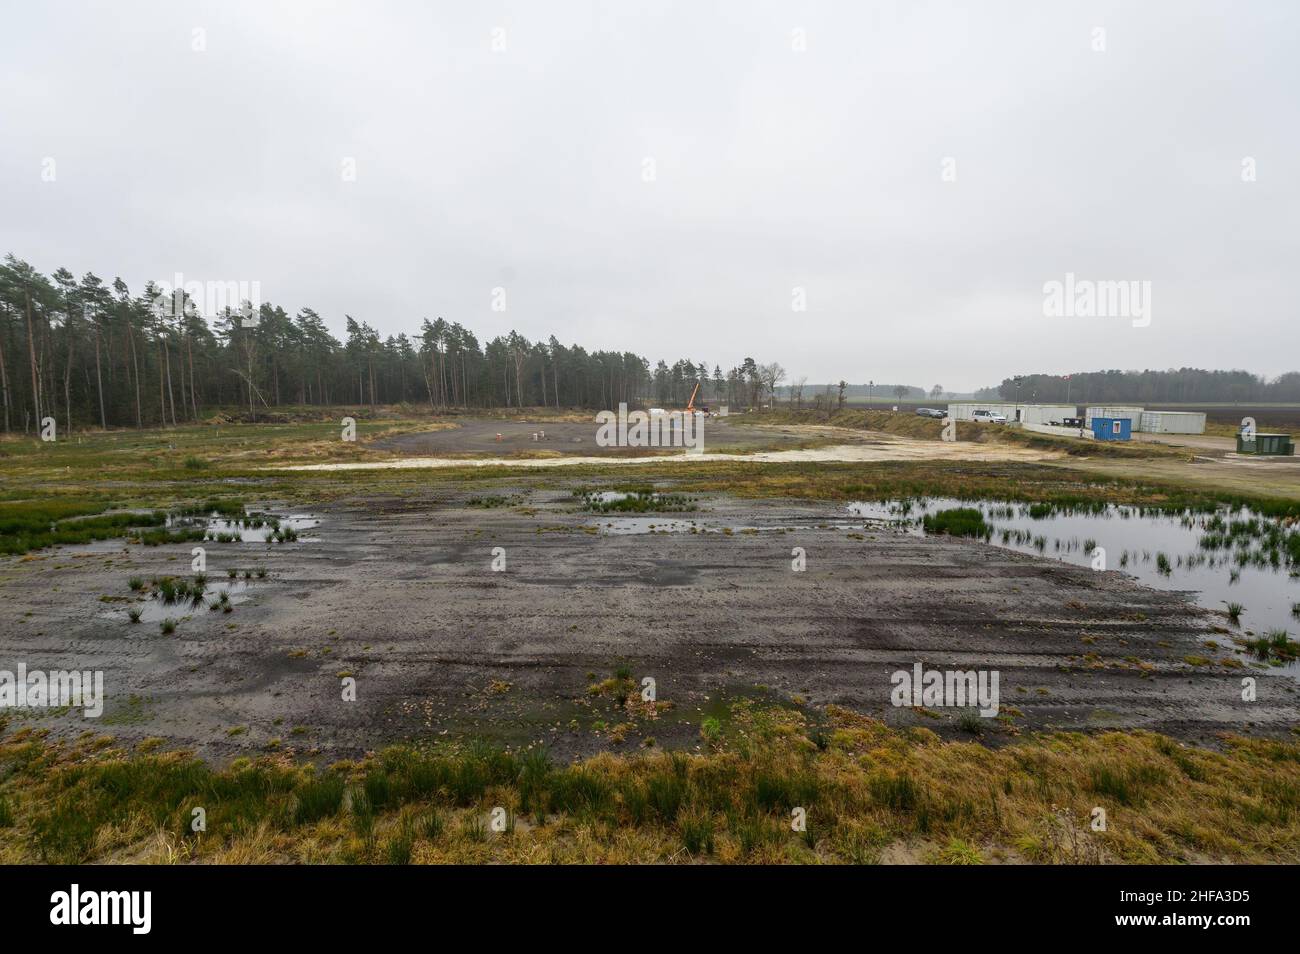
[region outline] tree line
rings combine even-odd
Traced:
[[[620,404],[685,405],[699,383],[696,401],[755,407],[779,386],[785,371],[778,365],[760,365],[749,357],[728,369],[685,358],[653,366],[639,354],[562,345],[555,336],[533,342],[514,331],[482,342],[460,322],[424,319],[418,336],[384,335],[366,322],[345,314],[345,338],[336,339],[318,313],[306,306],[293,315],[273,303],[227,305],[208,317],[186,291],[161,291],[152,281],[136,296],[119,277],[108,283],[89,272],[79,280],[64,267],[47,276],[10,254],[0,266],[0,383],[4,431],[33,432],[44,418],[53,418],[61,428],[173,425],[201,420],[217,408],[243,408],[252,419],[289,406],[425,404],[432,410],[542,407],[611,409]]]
[[[1177,403],[1300,403],[1300,372],[1288,372],[1272,380],[1241,370],[1228,371],[1182,368],[1175,370],[1120,371],[1111,370],[1060,375],[1033,374],[1006,378],[996,387],[996,396],[1004,400],[1046,403],[1107,404],[1130,403],[1144,406]],[[982,391],[979,396],[995,396]]]

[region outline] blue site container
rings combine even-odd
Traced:
[[[1131,439],[1132,419],[1125,417],[1094,417],[1091,423],[1094,439],[1108,441],[1127,441]]]

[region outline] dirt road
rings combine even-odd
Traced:
[[[375,449],[405,453],[414,456],[437,456],[457,454],[488,454],[504,456],[517,453],[540,453],[595,456],[617,456],[629,453],[627,448],[599,446],[595,441],[599,427],[592,415],[592,420],[580,422],[544,419],[517,421],[486,418],[457,418],[453,428],[394,436],[372,443]],[[751,450],[793,445],[814,435],[813,429],[802,427],[754,427],[733,423],[731,418],[703,418],[703,442],[705,450]],[[533,434],[545,434],[534,441]],[[854,439],[852,431],[845,440]]]

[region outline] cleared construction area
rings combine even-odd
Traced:
[[[310,537],[257,555],[268,574],[251,582],[233,615],[195,611],[166,640],[129,622],[101,595],[126,593],[127,579],[169,573],[190,556],[186,543],[122,551],[106,544],[61,552],[57,568],[45,559],[8,567],[7,611],[28,621],[0,635],[0,653],[38,667],[103,669],[109,698],[101,724],[126,740],[159,737],[219,758],[273,746],[282,753],[351,756],[409,737],[481,737],[519,745],[541,742],[564,756],[637,746],[652,737],[660,747],[696,745],[702,720],[735,699],[762,697],[816,709],[832,703],[899,725],[957,732],[957,714],[922,713],[890,704],[891,673],[916,665],[999,670],[1004,711],[985,736],[994,743],[1026,730],[1142,727],[1212,744],[1220,730],[1282,735],[1294,724],[1298,684],[1286,677],[1260,679],[1259,702],[1243,704],[1236,669],[1188,665],[1185,656],[1207,653],[1216,619],[1174,593],[1156,592],[1126,579],[957,538],[923,537],[856,519],[844,504],[741,500],[713,493],[697,499],[688,513],[623,516],[587,512],[571,491],[603,486],[584,482],[572,488],[500,487],[492,509],[467,492],[351,498],[321,509]],[[651,717],[623,711],[588,689],[620,669],[655,682],[662,707]],[[76,737],[86,726],[76,713],[38,719],[57,736]],[[213,575],[250,560],[238,545],[209,557]],[[343,677],[356,679],[356,702],[339,698]],[[806,569],[792,570],[794,547],[806,553]]]

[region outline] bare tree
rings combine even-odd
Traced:
[[[807,381],[807,376],[802,376],[793,383],[791,390],[791,399],[796,405],[796,409],[802,409],[803,391]]]
[[[778,362],[760,365],[759,370],[762,386],[771,396],[772,402],[775,406],[777,389],[785,378],[787,372]]]

